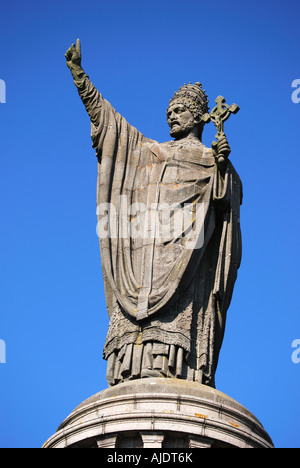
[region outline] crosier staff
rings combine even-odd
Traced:
[[[235,104],[228,106],[224,97],[222,96],[218,96],[215,101],[216,105],[210,113],[206,113],[203,115],[201,120],[206,124],[212,121],[217,129],[217,133],[215,136],[217,140],[212,142],[212,147],[217,165],[222,177],[224,177],[227,163],[227,160],[231,150],[224,131],[224,122],[229,118],[231,114],[236,114],[240,108]],[[200,342],[197,345],[197,369],[195,375],[195,381],[202,382],[203,372],[200,366]],[[218,179],[216,184],[219,185]]]

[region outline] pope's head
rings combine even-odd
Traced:
[[[185,137],[192,133],[201,140],[202,132],[204,124],[202,120],[202,115],[208,112],[208,100],[204,90],[199,82],[193,84],[185,85],[178,90],[170,101],[167,111],[167,118],[170,129],[170,136],[177,140]]]

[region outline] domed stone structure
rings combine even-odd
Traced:
[[[44,445],[45,448],[206,448],[272,448],[273,444],[269,436],[255,416],[235,400],[215,389],[195,382],[189,382],[178,379],[148,378],[126,382],[99,392],[82,403],[62,422],[57,431]]]

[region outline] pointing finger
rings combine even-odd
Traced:
[[[76,50],[79,54],[80,56],[81,54],[81,45],[79,37],[76,41]]]

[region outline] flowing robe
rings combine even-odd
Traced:
[[[110,386],[129,379],[151,376],[161,376],[183,378],[214,386],[214,377],[224,333],[227,310],[229,306],[241,258],[241,239],[239,213],[242,196],[242,186],[238,175],[229,160],[224,178],[220,175],[211,149],[206,148],[199,140],[183,140],[160,143],[145,137],[125,120],[101,95],[92,84],[87,75],[83,75],[74,81],[91,120],[91,136],[98,160],[97,200],[98,228],[106,301],[110,322],[103,354],[107,362],[107,379]]]

